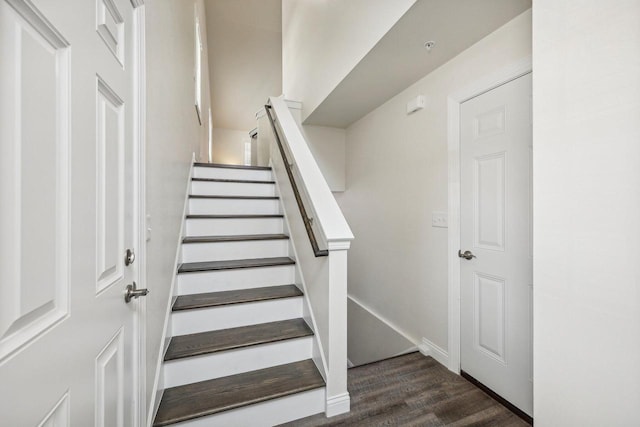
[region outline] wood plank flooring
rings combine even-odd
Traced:
[[[166,389],[163,395],[161,404],[154,422],[154,427],[164,426],[244,406],[325,386],[324,381],[311,359],[231,376]]]
[[[178,296],[172,308],[173,311],[179,311],[184,310],[236,304],[250,302],[254,302],[302,296],[303,294],[297,286],[293,285],[282,285],[275,286],[235,290],[195,294],[191,294]]]
[[[328,419],[322,414],[285,424],[290,427],[340,426],[413,426],[417,427],[442,426],[471,426],[504,427],[528,426],[529,425],[463,378],[452,373],[430,357],[425,357],[418,352],[398,357],[350,369],[348,373],[348,387],[351,399],[351,412]]]
[[[165,361],[251,346],[314,335],[312,331],[303,319],[290,319],[288,320],[265,323],[240,327],[172,337],[164,359]]]
[[[239,235],[217,236],[190,236],[183,238],[183,243],[210,243],[233,242],[251,241],[270,240],[288,240],[289,236],[282,234],[260,234],[258,235]]]
[[[238,165],[230,164],[208,163],[197,162],[193,164],[196,167],[200,167],[223,168],[235,169],[258,170],[271,170],[271,167],[267,166],[258,166]]]
[[[233,269],[246,268],[265,267],[287,265],[295,264],[294,260],[288,257],[275,257],[273,258],[260,258],[235,260],[215,261],[193,262],[185,263],[181,264],[178,270],[178,273],[198,272],[203,271],[218,270]]]

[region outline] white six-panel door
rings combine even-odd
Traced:
[[[0,0],[0,426],[137,426],[134,414],[135,397],[134,322],[135,304],[124,304],[124,287],[136,278],[136,264],[124,266],[125,248],[133,248],[134,237],[132,157],[133,147],[133,6],[129,0]]]
[[[475,258],[461,260],[461,369],[528,414],[532,416],[532,251],[531,156],[532,152],[531,73],[517,79],[463,103],[461,109],[461,252],[471,251]]]

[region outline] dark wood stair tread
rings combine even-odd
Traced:
[[[276,200],[280,198],[276,196],[245,196],[223,195],[196,195],[190,194],[189,197],[191,199],[227,199],[250,200]]]
[[[247,241],[270,240],[284,240],[289,239],[289,236],[282,234],[259,234],[255,235],[239,235],[217,236],[188,236],[183,239],[183,243],[206,243],[229,242]]]
[[[324,381],[311,359],[302,361],[235,375],[166,389],[164,393],[154,422],[154,426],[160,427],[201,417],[244,406],[319,388],[324,386]]]
[[[286,320],[233,328],[172,337],[164,359],[166,361],[196,356],[268,343],[310,336],[314,334],[303,319]]]
[[[269,300],[296,297],[303,295],[302,291],[294,285],[283,285],[279,286],[275,286],[225,291],[178,296],[172,309],[176,311],[219,306],[250,302],[264,301]]]
[[[200,167],[223,168],[236,169],[259,170],[271,170],[271,167],[265,166],[251,166],[243,165],[227,164],[205,163],[197,162],[193,164],[196,167]]]
[[[272,258],[262,258],[235,260],[215,261],[193,262],[185,263],[181,264],[178,270],[178,273],[182,273],[208,271],[245,268],[266,267],[296,264],[294,260],[288,257],[276,257]]]
[[[272,218],[282,218],[285,216],[282,214],[190,214],[185,217],[188,219],[249,219]]]
[[[231,183],[254,184],[275,184],[275,181],[261,180],[251,180],[233,179],[211,178],[192,178],[192,181],[209,182]]]

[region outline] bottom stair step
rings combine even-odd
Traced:
[[[311,359],[302,361],[268,368],[236,375],[165,389],[153,426],[164,426],[221,413],[230,410],[324,387],[325,382]]]

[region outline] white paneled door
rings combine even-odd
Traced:
[[[529,415],[532,415],[532,223],[531,166],[532,156],[531,73],[521,77],[463,103],[461,107],[461,346],[461,369]]]
[[[134,73],[134,9],[130,0],[0,0],[0,426],[137,426],[137,354],[140,348],[136,328],[137,302],[125,303],[124,289],[137,278],[137,263],[125,265],[125,249],[133,249],[137,240],[134,167],[135,133],[134,91],[138,83]]]

